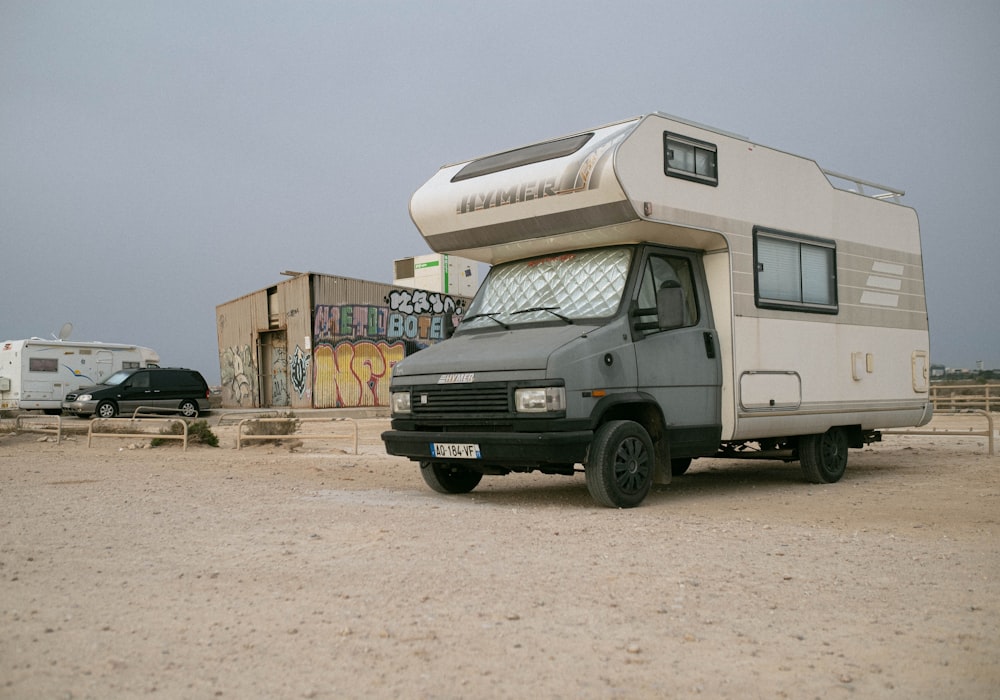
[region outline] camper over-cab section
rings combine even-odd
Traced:
[[[411,216],[430,248],[494,265],[454,337],[395,366],[393,430],[384,435],[389,451],[419,461],[428,484],[452,492],[445,482],[527,469],[571,473],[581,464],[594,498],[609,505],[635,505],[645,494],[649,481],[684,472],[693,457],[724,455],[799,459],[811,481],[837,481],[846,465],[846,449],[876,438],[877,430],[929,421],[927,320],[918,222],[913,210],[900,204],[903,192],[823,170],[812,160],[756,144],[744,137],[657,113],[441,168],[410,200]],[[623,444],[646,456],[621,465],[609,450]]]

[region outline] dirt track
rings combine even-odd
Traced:
[[[796,465],[700,460],[671,486],[657,487],[640,509],[617,511],[593,506],[581,475],[487,477],[471,495],[446,497],[430,492],[411,463],[385,455],[377,438],[387,421],[363,419],[361,455],[346,454],[341,443],[308,442],[295,450],[263,444],[235,451],[232,428],[217,429],[224,447],[129,449],[130,440],[39,442],[37,434],[0,439],[0,698],[209,698],[477,697],[992,698],[1000,690],[1000,458],[988,458],[985,438],[887,436],[884,443],[852,453],[847,475],[838,485],[818,486],[802,482]]]

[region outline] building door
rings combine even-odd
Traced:
[[[286,331],[260,332],[260,343],[261,403],[262,407],[285,407],[290,405],[288,356]]]

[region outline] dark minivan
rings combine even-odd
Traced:
[[[62,405],[64,411],[83,417],[94,415],[103,418],[110,418],[122,414],[131,415],[139,406],[153,411],[162,410],[192,418],[209,410],[209,399],[210,391],[204,378],[198,371],[180,368],[149,368],[121,370],[113,374],[100,384],[80,389],[79,392],[67,394]]]

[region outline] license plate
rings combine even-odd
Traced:
[[[440,458],[463,459],[481,459],[480,449],[478,444],[438,443],[431,443],[430,447],[432,457]]]

